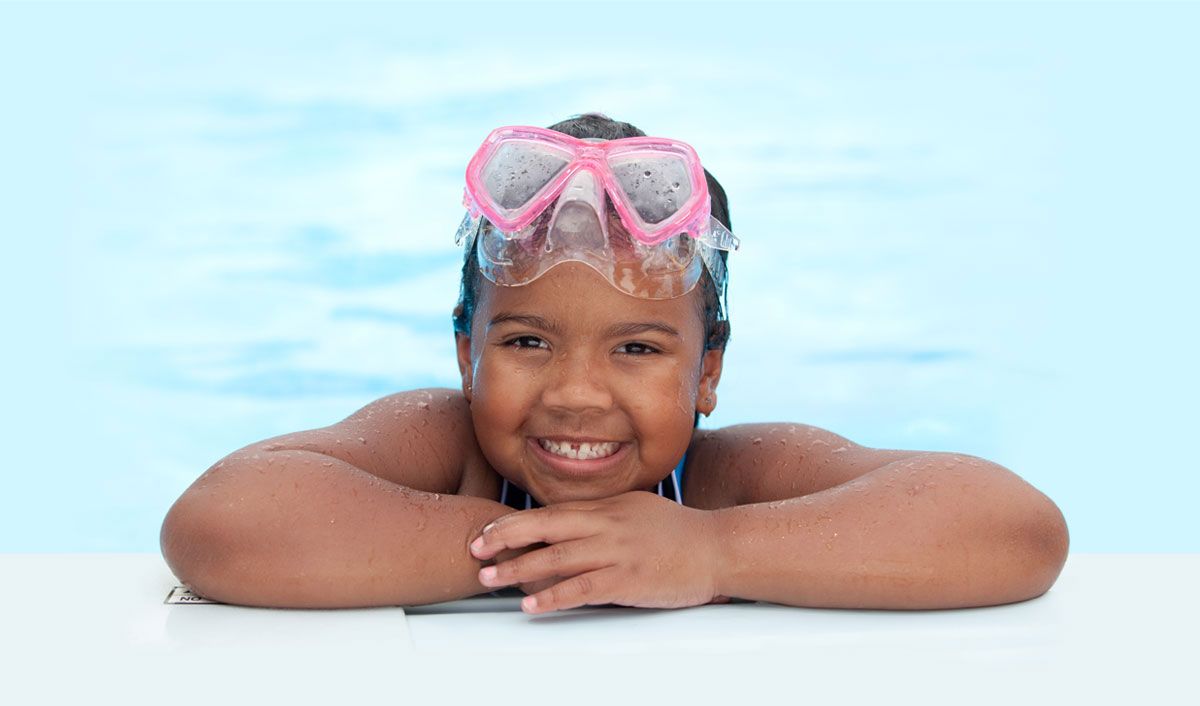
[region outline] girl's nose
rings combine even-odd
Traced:
[[[611,392],[602,377],[594,374],[593,365],[582,355],[566,356],[556,360],[548,374],[548,378],[542,392],[542,401],[545,406],[578,413],[591,409],[596,410],[609,410],[613,404]]]

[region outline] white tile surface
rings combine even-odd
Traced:
[[[496,703],[603,703],[654,698],[716,704],[747,699],[975,703],[1088,698],[1093,702],[1194,703],[1195,635],[1200,626],[1200,555],[1072,555],[1058,583],[1043,597],[1019,604],[953,611],[863,611],[812,609],[756,603],[705,606],[681,610],[590,608],[539,616],[521,614],[515,598],[480,598],[412,609],[284,610],[221,605],[164,604],[176,582],[159,556],[151,554],[31,555],[0,555],[3,582],[0,703],[80,703],[117,697],[127,703],[241,703],[256,699],[324,704],[405,696],[405,703],[485,702]]]

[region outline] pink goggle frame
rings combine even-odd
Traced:
[[[508,126],[497,128],[489,134],[468,164],[463,202],[472,219],[482,215],[502,232],[514,233],[526,227],[559,198],[564,188],[580,170],[589,170],[600,183],[629,234],[646,245],[654,245],[682,232],[720,249],[737,249],[737,238],[710,215],[711,202],[704,171],[695,150],[686,143],[668,138],[641,137],[588,141],[551,130],[529,126]],[[668,179],[654,183],[652,173],[657,167]],[[673,202],[679,190],[686,193],[679,204]],[[630,170],[640,171],[645,166],[645,180]]]

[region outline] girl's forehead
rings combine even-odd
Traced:
[[[701,296],[699,286],[681,296],[670,299],[646,299],[632,296],[618,290],[601,275],[583,263],[567,262],[553,267],[536,280],[518,287],[499,286],[489,281],[483,281],[477,315],[486,325],[494,316],[513,313],[533,314],[566,326],[578,327],[646,319],[663,319],[685,336],[694,327],[703,326],[698,316],[697,297]]]

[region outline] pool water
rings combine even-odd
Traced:
[[[286,7],[79,7],[69,28],[33,5],[0,9],[0,75],[13,98],[3,120],[10,249],[5,279],[7,468],[0,503],[0,551],[157,551],[158,526],[169,505],[204,469],[234,448],[275,434],[333,423],[378,396],[417,386],[457,385],[450,320],[462,257],[454,245],[466,159],[491,128],[504,124],[546,125],[590,109],[692,144],[729,194],[732,225],[744,247],[730,258],[731,338],[717,411],[705,426],[780,419],[817,424],[869,446],[961,451],[1003,463],[1055,499],[1067,514],[1075,551],[1198,551],[1200,534],[1184,524],[1199,482],[1180,440],[1190,438],[1196,385],[1194,318],[1197,215],[1186,203],[1195,183],[1197,103],[1194,90],[1196,6],[896,6],[869,9],[888,17],[864,23],[862,7],[720,6],[672,25],[677,6],[637,6],[645,19],[616,39],[598,23],[577,22],[569,36],[548,37],[501,9],[471,8],[471,17],[512,39],[499,45],[462,28],[462,7],[357,8]],[[665,28],[675,42],[650,41],[650,27]]]

